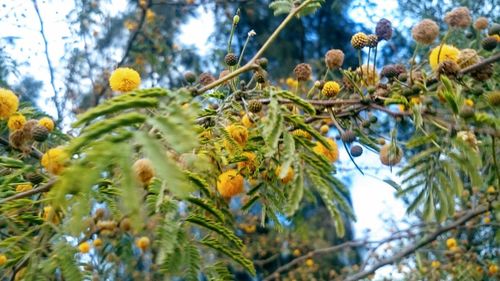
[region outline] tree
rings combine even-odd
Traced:
[[[490,212],[498,212],[499,173],[497,159],[499,84],[496,46],[499,27],[493,24],[486,35],[484,28],[477,28],[482,40],[487,40],[482,50],[458,49],[448,44],[446,36],[431,51],[428,64],[386,65],[378,75],[370,65],[360,65],[357,70],[343,69],[344,52],[333,49],[325,54],[325,73],[315,73],[327,81],[311,81],[312,67],[304,62],[294,67],[296,85],[290,89],[273,84],[262,57],[290,22],[298,18],[314,17],[323,1],[274,1],[270,8],[287,16],[250,59],[239,65],[233,57],[225,58],[229,71],[218,79],[206,75],[185,75],[187,86],[178,88],[142,88],[140,74],[132,68],[119,67],[110,74],[108,87],[117,94],[80,114],[72,125],[76,133],[66,134],[58,131],[52,120],[40,117],[24,106],[18,107],[18,95],[7,89],[0,89],[0,131],[9,138],[1,138],[0,220],[2,278],[33,280],[80,280],[87,279],[154,280],[177,277],[189,280],[233,280],[234,267],[265,280],[274,280],[282,277],[309,279],[361,280],[370,276],[382,266],[396,263],[411,268],[404,274],[413,279],[423,276],[436,279],[470,272],[470,266],[480,266],[483,271],[468,275],[472,278],[495,278],[498,274],[495,254],[485,242],[471,248],[459,239],[471,237],[492,241],[491,221],[479,226],[476,219]],[[308,203],[318,201],[323,203],[335,238],[346,236],[345,222],[353,217],[347,191],[335,170],[340,144],[348,148],[352,161],[367,149],[378,151],[382,166],[401,166],[402,186],[388,181],[409,203],[408,212],[424,219],[381,240],[363,239],[338,242],[334,245],[301,245],[290,254],[260,258],[257,249],[270,241],[252,241],[252,233],[269,231],[266,239],[287,231],[286,222],[299,218],[313,221],[307,214]],[[391,22],[381,20],[373,37],[360,32],[352,35],[351,44],[360,56],[363,48],[375,49],[380,40],[391,40]],[[425,22],[415,27],[413,38],[426,48],[440,35],[433,24]],[[471,24],[469,10],[452,10],[452,20],[445,20],[454,33]],[[390,116],[391,131],[377,132],[378,114]],[[411,138],[402,142],[397,133],[399,125],[404,122],[414,130]],[[351,257],[359,247],[369,251],[362,261]],[[395,243],[401,246],[380,256],[378,248]],[[340,133],[342,142],[326,137],[331,127]],[[333,253],[334,266],[322,262],[317,257]],[[290,259],[284,264],[266,267],[284,256]],[[240,75],[252,74],[251,82],[241,83]],[[339,264],[348,264],[352,261],[360,263],[340,270]],[[326,220],[326,214],[317,213],[315,219]],[[404,150],[413,152],[403,163]],[[439,262],[450,266],[440,271]],[[313,230],[309,237],[322,237]],[[431,261],[432,270],[423,269]],[[293,233],[291,242],[301,234]]]

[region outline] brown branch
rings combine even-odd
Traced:
[[[45,33],[44,24],[38,7],[37,0],[33,0],[34,8],[39,20],[40,26],[40,33],[42,37],[44,45],[44,51],[48,66],[50,77],[50,82],[54,95],[52,99],[57,113],[57,123],[62,122],[63,114],[62,109],[59,103],[59,99],[58,92],[55,85],[55,79],[54,70],[50,59],[48,45],[48,41]]]
[[[419,242],[413,243],[402,250],[398,253],[391,257],[383,260],[375,264],[369,269],[357,273],[346,278],[344,281],[356,281],[367,277],[372,274],[381,267],[392,264],[413,253],[426,245],[431,243],[437,239],[440,235],[458,227],[468,221],[482,214],[487,212],[490,208],[487,206],[479,206],[478,208],[469,211],[461,217],[448,225],[444,227],[439,228],[434,232],[430,234],[424,238]]]
[[[392,111],[389,109],[380,105],[376,104],[371,104],[370,107],[377,110],[382,111],[392,116],[392,117],[405,116],[411,116],[412,114],[412,113],[407,111],[403,112],[398,112]]]
[[[360,99],[340,99],[336,100],[303,100],[313,105],[329,106],[346,104],[355,105],[360,104]],[[293,101],[286,99],[278,99],[279,104],[286,104],[293,103]],[[256,101],[258,101],[262,103],[263,104],[269,104],[271,99],[265,98],[261,99],[256,99]],[[249,102],[253,100],[248,100]]]
[[[37,159],[41,159],[43,155],[43,153],[39,151],[39,150],[32,146],[31,148],[30,155],[35,158]],[[22,151],[18,149],[11,146],[8,140],[5,139],[0,137],[0,144],[15,150],[19,151],[23,152]]]
[[[23,198],[28,197],[35,194],[42,193],[48,191],[53,187],[56,182],[56,181],[55,177],[48,182],[40,187],[23,192],[18,193],[12,196],[2,199],[0,199],[0,204],[3,204],[7,202]]]

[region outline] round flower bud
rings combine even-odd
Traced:
[[[327,97],[333,97],[337,95],[340,91],[340,86],[337,82],[333,81],[329,81],[325,83],[322,90],[321,91],[322,94]]]
[[[455,62],[450,60],[443,60],[439,65],[437,69],[437,72],[438,76],[443,75],[454,78],[455,77],[456,77],[460,70],[460,69],[459,65]]]
[[[343,63],[344,59],[344,54],[342,50],[337,49],[333,49],[328,51],[325,55],[325,63],[328,69],[335,69],[341,67]]]
[[[355,145],[350,148],[350,152],[353,157],[357,157],[361,156],[363,152],[363,148],[362,147],[358,145]]]
[[[196,76],[193,72],[189,71],[188,71],[184,73],[184,77],[185,81],[189,83],[193,83],[195,82],[197,77]]]
[[[55,126],[54,122],[51,118],[47,117],[43,117],[38,121],[38,125],[45,127],[48,131],[48,132],[52,132],[54,130]]]
[[[267,74],[266,70],[260,69],[256,71],[255,72],[255,79],[258,83],[263,84],[266,82]]]
[[[490,28],[488,31],[488,35],[492,36],[495,35],[500,35],[500,24],[496,23],[494,23]]]
[[[457,61],[458,64],[462,69],[475,64],[479,62],[480,59],[477,53],[474,49],[461,49]]]
[[[495,49],[497,45],[498,41],[494,36],[489,36],[485,38],[481,41],[482,48],[487,51],[491,51]]]
[[[248,106],[248,110],[253,113],[258,113],[262,110],[263,106],[261,102],[257,100],[250,100]]]
[[[324,156],[328,161],[332,163],[338,160],[339,158],[339,152],[338,147],[336,143],[333,139],[329,138],[326,139],[326,140],[330,147],[330,148],[325,147],[321,142],[316,142],[316,146],[312,149],[316,154]]]
[[[122,92],[128,92],[137,89],[141,83],[141,79],[139,73],[133,69],[124,67],[119,68],[115,69],[109,78],[109,84],[112,90]]]
[[[361,49],[368,45],[368,37],[365,33],[361,32],[357,32],[359,33],[354,34],[351,39],[351,45],[356,49]]]
[[[238,56],[233,53],[227,53],[224,59],[225,63],[229,66],[233,66],[237,64],[238,62]]]
[[[221,196],[225,198],[230,198],[243,192],[244,190],[243,183],[244,179],[235,169],[231,169],[219,175],[217,182],[217,189]]]
[[[293,180],[295,175],[294,171],[292,167],[289,167],[287,172],[284,178],[281,179],[282,184],[287,184]],[[281,172],[281,166],[278,166],[275,171],[275,175],[279,177],[279,176]]]
[[[491,104],[493,106],[500,106],[500,91],[496,91],[494,92],[489,93],[486,95],[486,99],[490,105]]]
[[[98,238],[96,238],[95,240],[94,238],[93,245],[96,248],[100,248],[103,244],[103,243],[102,239]]]
[[[240,16],[239,15],[235,15],[233,18],[233,25],[237,25],[238,24],[240,20]]]
[[[13,131],[22,129],[23,127],[26,123],[27,122],[25,117],[21,114],[14,114],[9,117],[7,125],[9,129],[9,130]]]
[[[150,239],[148,237],[144,236],[142,237],[140,237],[136,242],[136,246],[143,251],[145,251],[149,248],[150,244]]]
[[[1,254],[0,255],[0,266],[2,266],[6,264],[8,260],[6,256],[7,255]]]
[[[457,243],[456,239],[452,238],[450,238],[446,240],[446,244],[447,248],[451,249],[452,248],[457,247],[458,244]]]
[[[261,68],[265,70],[266,68],[267,70],[268,63],[268,59],[266,58],[259,58],[257,61],[257,63]]]
[[[3,88],[0,88],[0,119],[4,119],[8,118],[12,115],[17,111],[19,105],[19,101],[17,96],[11,91]]]
[[[85,254],[89,252],[90,250],[90,244],[88,242],[85,242],[81,243],[78,247],[78,248],[80,252],[80,253]]]
[[[479,81],[485,81],[491,78],[493,74],[494,70],[493,68],[493,64],[489,63],[491,64],[487,64],[477,69],[470,73],[471,76],[475,79]]]
[[[428,45],[433,43],[438,36],[439,34],[439,27],[435,21],[428,19],[424,19],[412,28],[412,36],[415,41],[421,44]]]
[[[60,174],[63,170],[65,166],[65,165],[69,159],[69,155],[62,148],[58,147],[50,149],[42,156],[41,161],[41,165],[49,172],[55,175],[56,175]]]
[[[30,182],[35,185],[40,183],[43,182],[44,178],[41,174],[34,172],[29,172],[25,174],[24,173],[23,178],[26,180]]]
[[[296,66],[294,70],[294,73],[298,81],[308,81],[310,78],[312,73],[312,69],[310,65],[305,63],[301,63]]]
[[[478,17],[474,23],[474,28],[477,30],[483,30],[488,28],[489,23],[487,18],[485,17]]]
[[[402,149],[397,146],[395,146],[391,144],[386,144],[381,147],[379,156],[380,158],[381,163],[388,166],[393,166],[397,164],[401,161],[403,154],[403,153]]]
[[[215,81],[215,78],[209,73],[205,73],[207,72],[200,74],[199,79],[200,84],[204,86],[208,85]]]
[[[390,21],[384,18],[382,18],[377,24],[376,26],[375,33],[377,36],[379,41],[386,40],[386,41],[391,39],[393,31],[392,29],[392,25]]]
[[[48,138],[49,132],[47,128],[43,126],[37,125],[32,128],[31,133],[33,140],[37,141],[38,142],[43,142]]]
[[[351,143],[355,141],[356,139],[356,134],[351,130],[346,130],[341,136],[342,141],[346,143]]]
[[[444,20],[450,27],[461,28],[466,28],[471,24],[472,18],[471,18],[469,9],[466,7],[458,7],[449,12],[445,14]]]
[[[450,60],[456,62],[457,62],[460,51],[456,48],[453,46],[445,44],[441,45],[443,46],[436,46],[431,52],[429,58],[429,62],[433,70],[436,70],[439,65],[439,63],[446,60]]]
[[[133,169],[136,176],[142,184],[147,185],[155,175],[155,173],[154,168],[152,163],[149,159],[143,158],[138,160],[133,164]]]
[[[326,125],[322,125],[320,128],[320,133],[324,135],[326,135],[329,131],[330,127],[329,126],[325,124]]]
[[[380,73],[380,76],[385,77],[389,79],[391,79],[396,77],[399,75],[398,71],[394,65],[390,64],[392,65],[387,65],[383,67]]]
[[[373,34],[369,34],[367,38],[368,38],[367,47],[373,48],[377,46],[379,41],[377,35]]]

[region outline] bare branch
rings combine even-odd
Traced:
[[[28,197],[32,195],[49,191],[54,185],[56,183],[56,179],[54,178],[48,182],[40,187],[23,192],[18,193],[12,196],[2,199],[0,199],[0,204],[3,204],[7,202],[23,198]]]

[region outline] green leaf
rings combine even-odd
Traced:
[[[312,105],[298,96],[291,92],[287,91],[281,91],[276,93],[278,96],[291,101],[302,108],[308,113],[311,115],[315,115],[316,114],[316,110],[313,105]]]
[[[290,188],[287,199],[287,203],[285,207],[285,214],[290,217],[294,215],[297,210],[299,209],[300,203],[302,200],[304,192],[304,177],[303,173],[304,173],[303,169],[299,169],[298,173],[297,174],[297,179],[292,185]]]
[[[281,156],[283,160],[281,164],[280,174],[277,176],[281,179],[285,178],[286,177],[288,172],[291,167],[292,163],[295,158],[294,156],[295,154],[295,145],[294,140],[291,134],[286,132],[283,136],[283,150]]]
[[[264,138],[266,145],[267,150],[266,155],[268,157],[272,156],[276,152],[278,145],[279,140],[281,135],[283,131],[283,117],[280,110],[279,104],[277,100],[274,95],[271,95],[271,101],[269,105],[269,111],[268,117],[262,129],[262,134]]]
[[[173,160],[167,157],[162,147],[157,140],[152,139],[150,136],[143,132],[136,132],[135,139],[142,145],[143,149],[148,157],[154,165],[156,174],[167,183],[170,191],[176,196],[183,198],[187,197],[194,189],[186,175],[177,165]]]
[[[164,138],[174,150],[180,153],[184,153],[192,150],[197,144],[198,139],[194,127],[194,121],[189,118],[186,114],[180,114],[179,109],[174,112],[167,117],[162,117],[150,118],[147,122],[159,130],[162,134],[162,138]]]
[[[221,223],[216,221],[211,220],[210,218],[204,217],[197,215],[189,215],[185,220],[189,222],[213,231],[217,233],[225,238],[232,243],[239,249],[243,248],[243,243],[234,233],[234,232],[229,229]]]
[[[227,256],[242,266],[250,273],[254,276],[257,275],[252,261],[243,256],[243,254],[239,251],[233,250],[229,248],[215,239],[210,237],[206,237],[200,241],[201,244],[208,247],[218,251]]]

